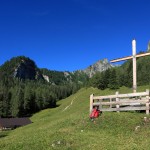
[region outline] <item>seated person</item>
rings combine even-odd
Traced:
[[[95,106],[92,111],[90,115],[91,121],[95,120],[94,119],[94,118],[98,118],[100,113],[100,109],[99,111],[98,106]]]

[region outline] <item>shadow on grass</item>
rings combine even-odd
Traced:
[[[54,107],[52,108],[56,108],[60,106],[60,104],[58,104]]]
[[[0,138],[3,138],[9,135],[5,134],[1,134],[0,132]]]

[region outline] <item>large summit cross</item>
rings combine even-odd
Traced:
[[[131,59],[133,60],[133,92],[136,93],[137,85],[137,77],[136,73],[137,75],[136,66],[136,58],[145,56],[150,55],[150,52],[139,54],[136,55],[136,40],[134,40],[136,39],[132,40],[132,56],[129,56],[116,59],[109,61],[112,63],[126,60]]]

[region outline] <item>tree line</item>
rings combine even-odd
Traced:
[[[3,83],[0,83],[0,117],[18,117],[29,116],[36,112],[40,111],[40,110],[52,107],[56,107],[56,102],[59,100],[67,97],[80,88],[78,86],[74,84],[70,85],[70,84],[62,86],[55,85],[51,85],[35,81],[21,81],[18,79],[14,79],[14,83],[13,86],[9,87],[7,85],[3,85]]]

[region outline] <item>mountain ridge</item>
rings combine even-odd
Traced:
[[[13,77],[21,79],[38,80],[44,80],[52,84],[57,84],[63,81],[64,82],[74,82],[74,81],[78,82],[82,82],[83,79],[84,81],[88,78],[90,78],[97,72],[101,72],[107,70],[107,69],[112,67],[112,66],[108,61],[106,58],[102,60],[99,60],[95,63],[91,65],[84,69],[80,70],[76,70],[72,72],[66,71],[61,71],[51,70],[44,68],[38,68],[35,62],[28,57],[22,56],[12,57],[9,61],[7,61],[2,65],[0,67],[0,72],[8,72],[8,74],[2,73],[2,75],[0,77],[1,78],[5,76],[13,78],[11,77]],[[55,78],[54,75],[59,77],[62,81],[58,81],[54,82],[51,80]],[[80,81],[77,81],[78,80]]]

